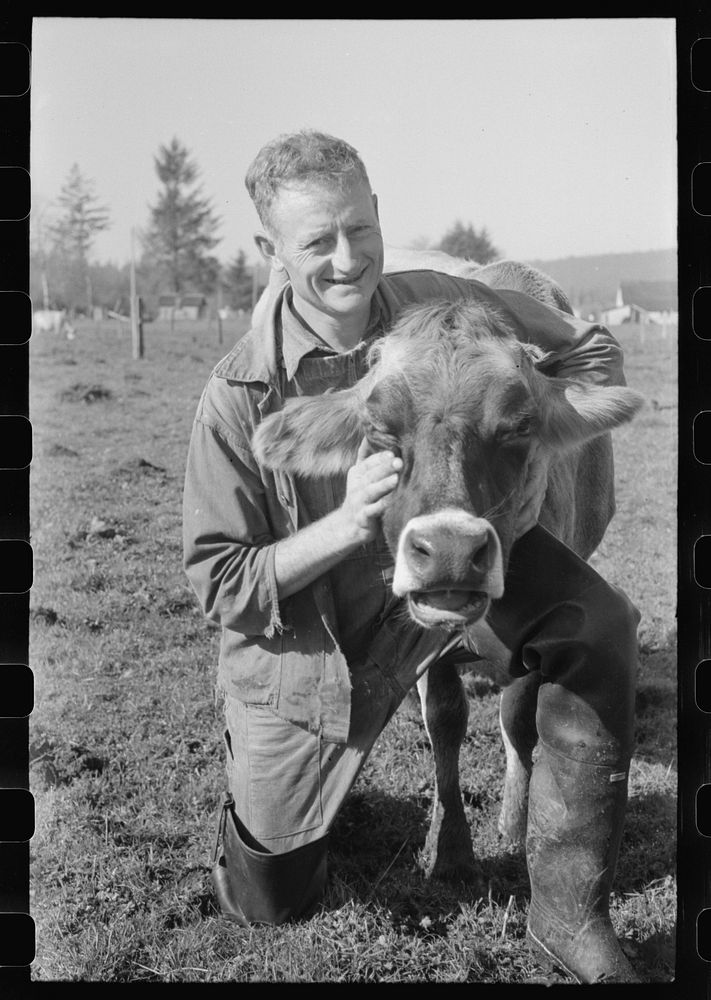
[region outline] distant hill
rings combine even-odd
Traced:
[[[531,260],[527,262],[548,274],[561,285],[577,309],[584,315],[609,307],[614,304],[620,282],[649,281],[677,281],[677,253],[675,249],[625,253],[570,257],[554,260]]]

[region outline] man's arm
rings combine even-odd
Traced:
[[[246,442],[199,419],[194,424],[187,461],[183,509],[184,568],[206,616],[224,626],[247,635],[271,634],[282,627],[280,601],[300,590],[342,560],[350,552],[374,537],[402,462],[390,453],[369,454],[364,442],[356,462],[348,474],[346,495],[342,506],[324,518],[287,537],[275,538],[260,472]]]
[[[276,544],[275,555],[275,574],[280,598],[287,597],[302,589],[341,561],[350,552],[374,538],[390,494],[397,484],[399,471],[402,467],[402,460],[389,452],[370,453],[366,441],[361,444],[356,462],[347,473],[346,495],[342,506],[319,520]]]

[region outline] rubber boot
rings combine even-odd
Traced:
[[[627,796],[627,765],[618,768],[574,761],[539,743],[535,758],[530,789],[526,852],[531,886],[531,900],[528,922],[528,938],[581,984],[642,982],[624,956],[609,918],[609,898],[622,832]]]
[[[326,882],[328,834],[313,842],[281,854],[275,854],[257,849],[254,841],[236,815],[231,794],[227,793],[221,809],[213,858],[212,879],[223,916],[245,927],[255,923],[281,924],[310,914],[319,902]]]

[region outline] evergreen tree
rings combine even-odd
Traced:
[[[482,265],[500,257],[500,253],[492,244],[485,226],[478,233],[471,224],[465,227],[459,219],[447,232],[436,248],[453,256],[471,260]]]
[[[246,253],[240,249],[232,262],[228,265],[225,276],[225,284],[228,291],[230,306],[236,310],[241,309],[250,310],[252,306],[252,298],[253,276],[246,264]]]
[[[199,171],[186,147],[175,137],[168,146],[162,145],[154,161],[156,172],[163,187],[158,194],[156,203],[150,208],[150,220],[148,228],[142,237],[145,254],[160,273],[165,288],[177,294],[184,291],[198,291],[206,294],[214,289],[219,271],[219,262],[209,253],[221,240],[215,235],[221,221],[215,215],[209,200],[203,196],[201,186],[197,185]]]
[[[62,284],[64,291],[64,299],[75,309],[84,297],[87,313],[93,309],[93,295],[89,262],[89,255],[97,234],[110,226],[108,210],[103,206],[97,204],[92,182],[84,178],[77,164],[73,164],[58,198],[59,216],[50,228],[54,254],[62,261]]]

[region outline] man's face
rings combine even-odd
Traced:
[[[295,304],[306,320],[313,311],[338,319],[349,319],[368,314],[372,297],[383,269],[383,245],[377,213],[377,202],[366,183],[359,181],[340,189],[316,181],[289,185],[281,190],[271,209],[272,235],[276,251],[275,262],[283,266],[291,282]]]

